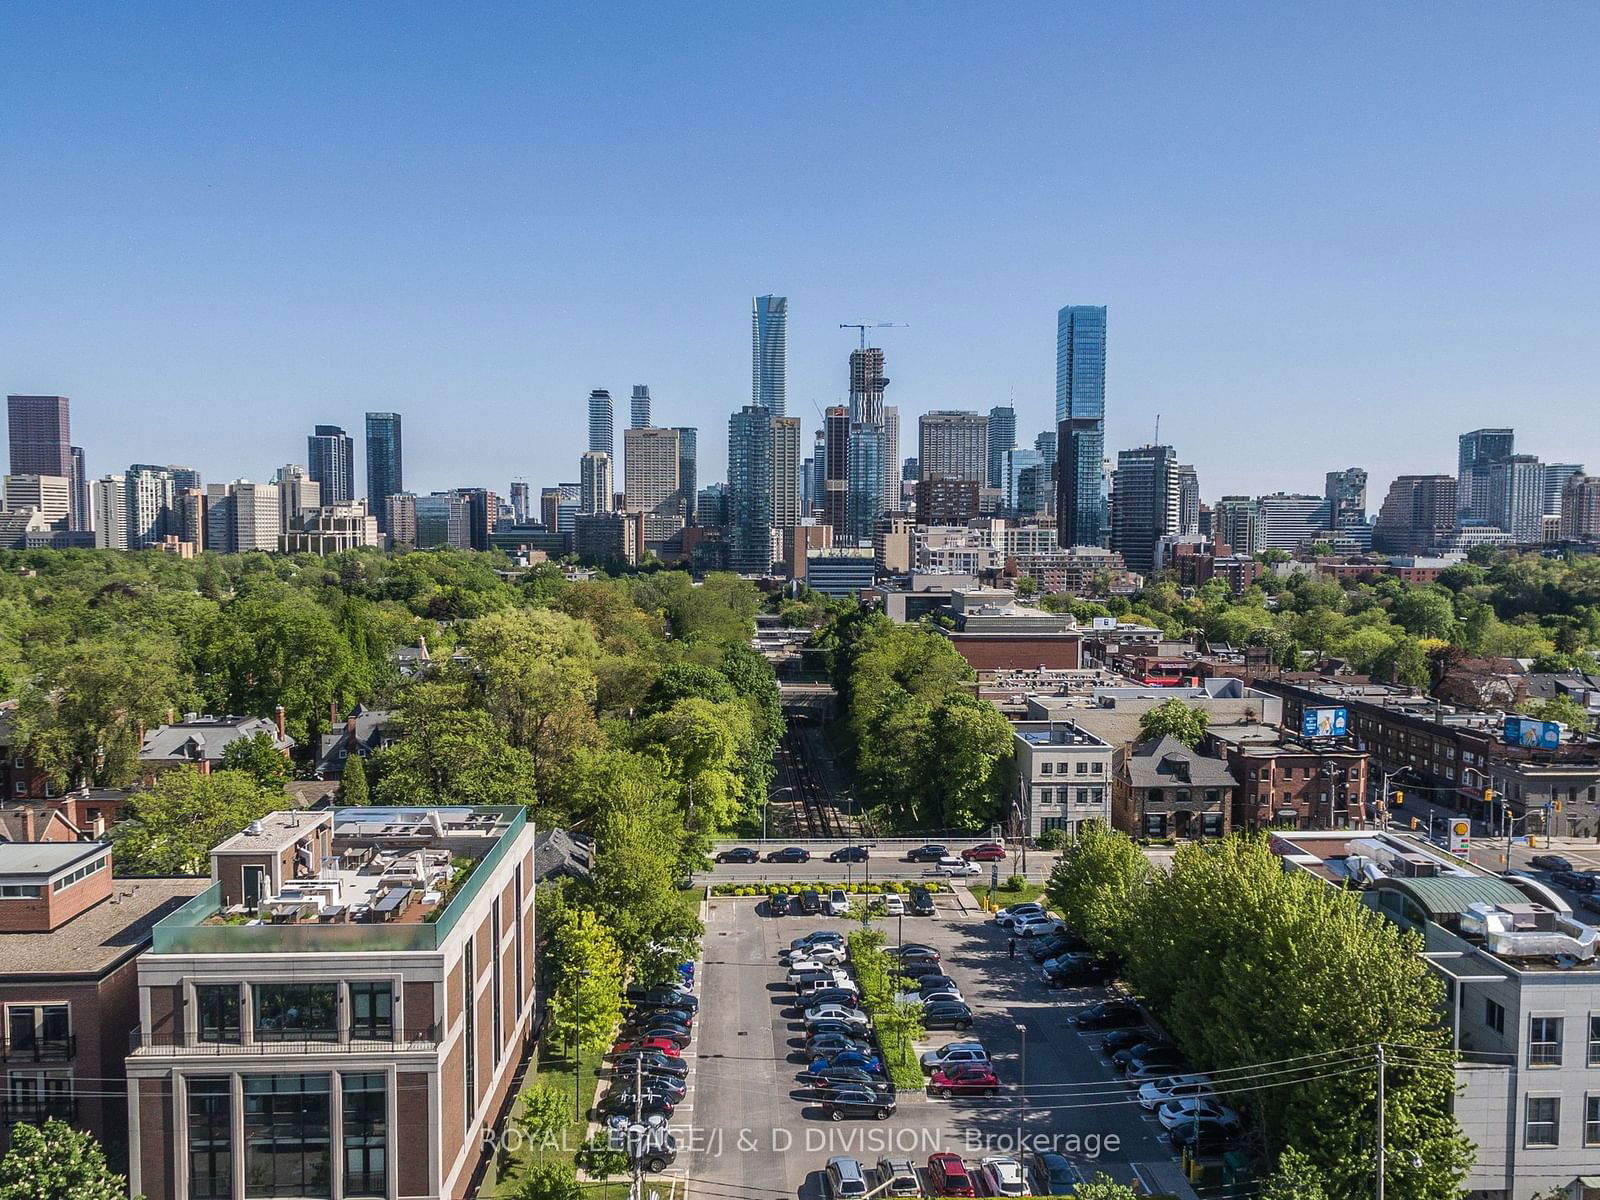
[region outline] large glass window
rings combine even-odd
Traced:
[[[1584,1144],[1588,1146],[1600,1145],[1600,1095],[1587,1095],[1585,1099],[1585,1111]]]
[[[232,1136],[230,1080],[226,1077],[215,1078],[193,1078],[188,1081],[188,1117],[189,1195],[192,1200],[232,1200]]]
[[[1530,1019],[1529,1066],[1560,1066],[1562,1053],[1562,1018],[1548,1017],[1534,1017]]]
[[[255,989],[255,1037],[257,1041],[333,1041],[336,1037],[335,984],[256,984]]]
[[[1525,1144],[1530,1147],[1553,1147],[1559,1145],[1559,1097],[1529,1097],[1527,1101],[1525,1133]]]
[[[246,1197],[327,1197],[331,1195],[330,1172],[329,1076],[325,1074],[245,1075],[244,1080],[245,1185]]]
[[[69,1005],[63,1004],[30,1005],[9,1005],[7,1012],[5,1053],[7,1058],[39,1060],[68,1058],[72,1052]]]
[[[198,1013],[197,1024],[197,1038],[202,1042],[236,1044],[241,1041],[240,989],[237,984],[221,985],[197,985],[195,990]]]
[[[343,1075],[341,1080],[344,1153],[344,1175],[343,1192],[346,1197],[381,1197],[386,1195],[387,1133],[387,1107],[386,1076],[381,1073]]]
[[[392,983],[386,982],[354,982],[349,985],[351,1012],[351,1038],[386,1041],[393,1040],[393,1021],[392,1014],[393,1000]]]

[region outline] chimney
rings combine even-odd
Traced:
[[[285,711],[283,706],[280,704],[275,707],[274,717],[277,731],[277,736],[281,739],[285,737]]]
[[[329,706],[330,720],[330,729],[336,726],[339,722],[337,700],[330,700]]]
[[[36,841],[35,813],[33,807],[24,805],[21,811],[23,819],[24,841],[30,843]]]

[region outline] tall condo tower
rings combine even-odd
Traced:
[[[852,421],[859,424],[879,425],[883,423],[884,392],[889,382],[886,375],[884,351],[880,348],[868,347],[850,352],[850,412]]]
[[[365,414],[367,493],[367,512],[378,520],[380,532],[388,533],[388,498],[405,490],[403,482],[402,422],[399,413],[369,412]]]
[[[1058,530],[1062,547],[1100,544],[1104,471],[1104,432],[1107,311],[1104,306],[1065,306],[1058,311],[1056,400],[1058,485]]]
[[[651,428],[651,399],[648,385],[637,384],[632,387],[630,418],[630,428]]]
[[[987,486],[993,488],[1004,488],[1006,471],[1005,452],[1016,446],[1016,412],[1014,406],[993,406],[989,412],[988,435]]]
[[[606,454],[610,459],[614,454],[614,406],[609,390],[595,389],[589,394],[588,403],[589,437],[588,451]]]
[[[311,478],[320,485],[322,502],[326,505],[348,503],[354,500],[354,442],[341,427],[332,425],[317,425],[308,439],[308,472]]]
[[[787,297],[765,294],[754,298],[752,310],[752,405],[767,408],[774,419],[786,416]]]

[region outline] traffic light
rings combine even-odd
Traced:
[[[1403,790],[1396,790],[1391,793],[1391,805],[1394,809],[1403,807],[1404,801],[1404,794]]]

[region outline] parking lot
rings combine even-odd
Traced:
[[[811,1088],[795,1078],[804,1065],[801,1018],[778,954],[792,939],[817,928],[854,929],[852,921],[814,917],[771,917],[755,898],[713,898],[709,903],[691,1092],[672,1120],[682,1149],[674,1171],[695,1192],[714,1187],[750,1197],[790,1195],[817,1200],[824,1194],[821,1171],[830,1155],[849,1155],[870,1168],[882,1157],[908,1158],[920,1168],[935,1151],[960,1153],[974,1167],[985,1154],[1015,1155],[1019,1130],[1026,1147],[1063,1152],[1089,1176],[1101,1170],[1124,1182],[1152,1182],[1152,1171],[1170,1172],[1174,1159],[1155,1125],[1121,1087],[1106,1085],[1114,1078],[1093,1034],[1080,1034],[1065,1021],[1069,1012],[1108,994],[1101,986],[1047,990],[1020,944],[1015,959],[1007,958],[1007,933],[978,911],[964,912],[953,895],[942,894],[935,917],[890,918],[880,924],[889,942],[912,941],[934,945],[975,1013],[971,1033],[930,1032],[918,1050],[969,1037],[984,1041],[1001,1083],[999,1097],[941,1100],[903,1089],[890,1119],[826,1120]],[[1020,1088],[1025,1028],[1026,1090]]]

